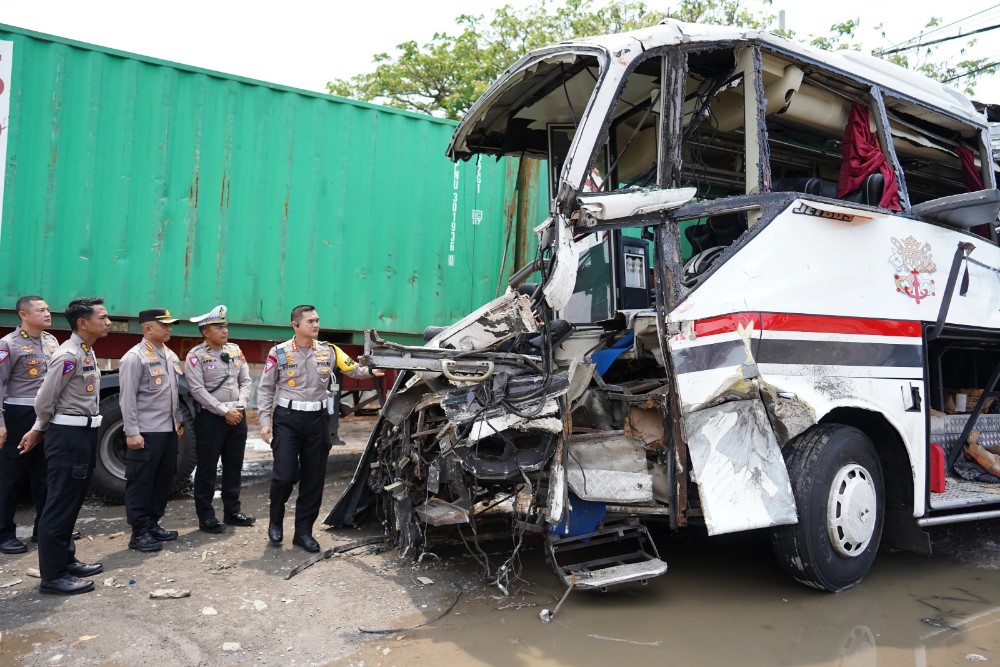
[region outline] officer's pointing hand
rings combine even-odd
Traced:
[[[266,444],[270,444],[272,439],[272,426],[262,426],[260,430],[261,437]]]
[[[385,375],[385,371],[376,368],[370,370],[371,374],[376,377],[382,377]]]
[[[137,450],[144,448],[144,438],[140,435],[134,435],[132,436],[127,436],[126,440],[126,444],[129,449]]]
[[[42,438],[44,434],[41,431],[31,430],[24,436],[18,446],[21,455],[26,454],[32,450]],[[6,431],[3,435],[6,436]]]

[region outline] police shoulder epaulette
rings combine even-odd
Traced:
[[[232,354],[241,354],[241,350],[238,344],[232,343],[227,343],[227,350]]]
[[[276,346],[276,350],[281,350],[283,351],[291,349],[294,341],[294,339],[292,339],[279,344]]]

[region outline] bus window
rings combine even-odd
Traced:
[[[901,165],[911,205],[925,202],[943,197],[993,187],[983,181],[981,137],[979,129],[965,123],[905,101],[886,97],[886,106],[895,150]]]
[[[733,49],[714,49],[689,53],[688,68],[682,120],[683,162],[680,185],[697,188],[699,197],[710,199],[744,193],[746,189],[746,139],[744,129],[744,73],[738,68],[736,55]]]

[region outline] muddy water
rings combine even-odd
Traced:
[[[643,586],[637,584],[602,593],[573,592],[557,617],[546,625],[538,619],[541,608],[553,608],[562,591],[536,551],[526,556],[522,594],[501,600],[495,588],[468,591],[450,615],[428,627],[392,635],[368,644],[342,665],[404,665],[421,664],[531,666],[628,665],[772,665],[929,666],[1000,661],[1000,572],[962,564],[947,556],[924,557],[905,554],[881,554],[872,573],[859,588],[836,595],[811,590],[789,580],[776,568],[764,540],[736,541],[686,539],[661,543],[661,553],[671,566],[668,574]],[[445,605],[449,596],[440,591]]]
[[[56,632],[51,631],[30,629],[13,632],[3,632],[0,638],[0,666],[4,666],[22,664],[26,657],[43,644],[61,639],[62,635]]]

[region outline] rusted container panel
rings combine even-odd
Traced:
[[[455,124],[443,120],[150,59],[0,25],[0,39],[13,43],[5,187],[0,234],[0,308],[12,309],[18,294],[38,292],[57,310],[77,296],[103,294],[112,315],[126,318],[151,305],[162,305],[187,318],[225,302],[239,338],[282,337],[291,307],[308,302],[319,307],[323,328],[349,333],[375,327],[386,334],[419,334],[426,326],[450,323],[491,298],[523,257],[535,251],[529,230],[546,216],[545,170],[510,160],[451,164],[443,154]]]

